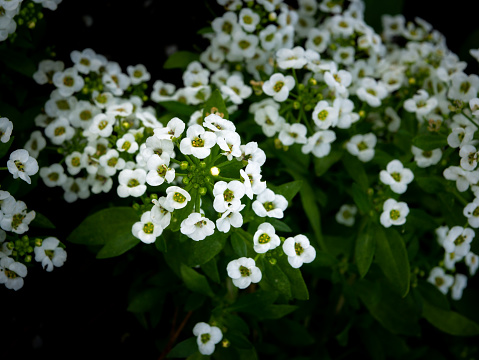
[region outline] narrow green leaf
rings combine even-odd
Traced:
[[[363,188],[359,185],[357,183],[353,183],[351,187],[351,195],[354,201],[360,212],[364,214],[368,214],[370,212],[371,208],[371,203],[369,197],[364,188]]]
[[[342,158],[343,165],[345,169],[348,173],[353,181],[357,183],[364,191],[368,191],[367,190],[369,186],[369,181],[363,164],[360,160],[353,156],[349,154],[345,154]]]
[[[287,259],[287,256],[280,256],[277,260],[277,264],[289,280],[292,298],[295,298],[299,300],[309,300],[309,293],[308,289],[301,272],[300,269],[291,267]]]
[[[330,168],[332,166],[338,162],[342,157],[344,153],[343,151],[339,150],[331,150],[331,151],[327,156],[320,158],[315,157],[313,160],[314,161],[315,173],[317,177],[319,177],[326,173]]]
[[[429,134],[419,135],[412,139],[412,144],[417,147],[425,151],[430,151],[439,148],[441,148],[448,145],[447,140],[447,136],[436,133],[427,133]]]
[[[122,242],[130,240],[132,236],[131,229],[135,222],[139,221],[138,216],[132,208],[128,207],[112,207],[101,210],[85,218],[81,224],[75,229],[71,233],[66,240],[73,243],[87,245],[104,245],[110,241]]]
[[[273,304],[264,307],[259,314],[257,314],[260,319],[279,319],[291,313],[299,308],[300,307],[296,305],[278,304]]]
[[[134,296],[127,307],[127,311],[134,312],[145,312],[149,311],[157,305],[161,300],[164,295],[164,293],[161,289],[157,288],[149,288],[138,293]]]
[[[214,297],[214,294],[209,285],[207,278],[190,267],[189,267],[181,263],[180,268],[180,272],[185,285],[189,290],[212,297]]]
[[[35,217],[29,226],[34,227],[49,229],[53,229],[57,228],[55,226],[47,217],[40,213],[36,211],[35,213]]]
[[[8,142],[5,143],[1,142],[0,143],[0,158],[3,158],[9,151],[14,139],[14,136],[11,136]]]
[[[212,280],[217,283],[220,283],[220,278],[217,265],[216,258],[214,257],[205,263],[201,265],[201,268],[208,277]]]
[[[33,74],[37,69],[33,59],[26,54],[9,49],[0,49],[0,59],[5,65],[11,69],[16,71],[25,76],[31,78]]]
[[[431,324],[440,330],[454,336],[475,336],[479,335],[479,324],[454,311],[447,310],[431,305],[428,301],[423,298],[423,311],[422,316]]]
[[[274,227],[276,231],[285,232],[292,232],[292,230],[287,224],[280,220],[275,218],[268,218],[264,220],[269,223]]]
[[[276,194],[278,194],[284,196],[289,203],[294,197],[301,189],[303,182],[302,180],[294,180],[296,181],[289,182],[278,186],[274,186],[269,184],[268,187]]]
[[[403,297],[407,295],[409,291],[410,279],[410,267],[406,248],[403,239],[395,229],[384,229],[380,226],[375,226],[374,233],[376,236],[376,255],[375,259],[382,271],[393,287]]]
[[[356,240],[355,251],[355,256],[356,264],[358,268],[361,279],[366,275],[373,260],[376,248],[376,242],[373,231],[373,226],[365,225],[362,229],[358,236]]]
[[[189,63],[193,61],[198,61],[199,59],[199,55],[195,53],[187,51],[177,51],[168,57],[163,66],[164,69],[173,69],[175,68],[186,69]]]
[[[179,343],[170,351],[166,357],[169,358],[186,358],[195,353],[198,352],[198,348],[197,341],[196,337],[191,337]]]
[[[233,249],[237,256],[242,257],[246,257],[247,255],[247,245],[243,237],[240,236],[237,232],[233,232],[231,235],[231,245]]]

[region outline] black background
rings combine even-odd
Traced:
[[[133,315],[126,311],[128,290],[132,279],[121,276],[112,276],[113,269],[119,265],[116,259],[96,260],[94,254],[80,246],[67,243],[68,259],[64,266],[49,273],[41,271],[31,271],[25,280],[24,288],[16,292],[0,287],[0,300],[2,316],[0,320],[0,355],[2,359],[24,358],[31,355],[53,359],[94,358],[105,356],[109,359],[157,359],[162,349],[156,348],[154,334],[144,329]],[[144,64],[152,76],[152,81],[159,79],[181,85],[181,72],[174,70],[165,71],[162,67],[168,55],[168,49],[189,50],[193,51],[205,48],[206,41],[196,34],[197,30],[207,26],[214,17],[214,13],[221,14],[215,1],[140,1],[64,0],[55,11],[44,10],[47,27],[45,39],[46,44],[55,44],[55,53],[68,67],[71,63],[69,56],[71,51],[91,48],[111,60],[119,63],[124,71],[128,65]],[[445,7],[438,1],[411,1],[404,1],[404,13],[407,19],[418,16],[429,22],[446,36],[449,48],[456,53],[462,52],[462,59],[471,63],[470,68],[475,69],[477,64],[462,49],[463,41],[475,30],[475,13],[468,9],[468,1],[455,1],[453,6]],[[50,193],[48,198],[41,194],[23,200],[32,208],[48,204],[47,215],[61,212],[65,215],[53,234],[62,239],[77,225],[83,214],[108,199],[102,195],[67,206],[54,199],[62,196],[61,191]],[[166,335],[169,330],[169,323],[160,323],[159,327],[163,327]],[[92,26],[86,26],[85,16],[92,17]]]

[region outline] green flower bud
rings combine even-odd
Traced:
[[[180,168],[181,170],[185,170],[189,168],[188,167],[189,163],[187,161],[183,161],[182,163],[181,161]]]

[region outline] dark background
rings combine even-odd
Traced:
[[[31,271],[26,278],[24,287],[16,292],[0,287],[0,302],[3,316],[0,321],[0,355],[2,359],[24,358],[28,356],[47,356],[51,359],[94,358],[105,356],[109,359],[157,359],[162,349],[156,348],[154,333],[143,328],[134,316],[126,311],[128,292],[132,278],[123,275],[113,276],[119,263],[118,259],[96,260],[93,253],[82,247],[74,244],[67,244],[68,259],[64,266],[49,273],[41,271]],[[152,76],[151,84],[158,79],[181,85],[181,72],[176,70],[163,70],[163,64],[172,49],[196,51],[204,49],[206,42],[195,32],[209,24],[216,14],[221,14],[215,1],[142,1],[64,0],[55,11],[45,10],[46,29],[45,40],[46,46],[54,44],[57,57],[70,66],[71,62],[69,55],[71,51],[91,48],[111,60],[119,63],[125,72],[128,65],[144,64]],[[477,65],[467,52],[468,37],[476,30],[475,13],[468,8],[468,1],[456,1],[446,8],[441,2],[408,0],[403,3],[403,12],[408,20],[418,16],[429,22],[446,36],[449,48],[471,64],[469,69],[476,69]],[[31,209],[48,204],[47,216],[61,211],[66,215],[51,235],[64,239],[86,213],[108,199],[101,195],[68,206],[56,200],[63,196],[60,190],[58,194],[50,193],[48,198],[41,194],[24,199]],[[379,18],[367,8],[367,20],[377,24]],[[167,335],[170,324],[161,322],[159,326]],[[366,5],[372,8],[382,1],[367,1]],[[91,26],[86,26],[88,16],[92,21]]]

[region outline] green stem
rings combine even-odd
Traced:
[[[479,124],[477,123],[462,110],[461,113],[470,121],[476,126],[479,128]]]
[[[195,212],[200,213],[200,199],[201,197],[198,191],[196,192],[195,203]]]
[[[8,168],[6,167],[0,167],[0,170],[8,170]]]

